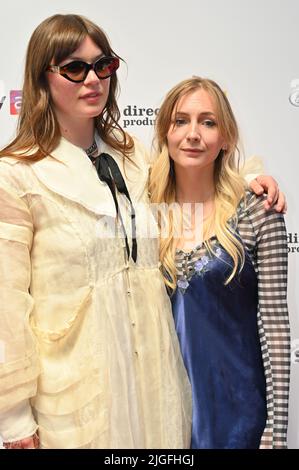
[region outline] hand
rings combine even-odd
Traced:
[[[269,210],[272,206],[278,212],[286,213],[287,209],[287,204],[285,196],[279,189],[278,184],[273,177],[264,175],[260,175],[253,180],[249,183],[250,188],[255,194],[260,195],[267,193],[267,198],[264,203],[265,210]]]
[[[37,433],[35,433],[35,434],[31,436],[17,441],[11,442],[4,442],[3,445],[6,449],[38,449],[39,447],[39,438]]]

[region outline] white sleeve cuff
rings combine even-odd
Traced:
[[[5,412],[0,413],[0,435],[4,442],[13,442],[24,438],[29,437],[35,433],[38,427],[37,423],[35,422],[30,404],[28,400],[24,400],[18,404],[14,407],[10,409]]]

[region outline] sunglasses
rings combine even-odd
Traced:
[[[115,73],[119,66],[119,57],[113,57],[105,56],[93,63],[89,64],[83,61],[76,60],[62,66],[51,65],[50,64],[46,70],[51,72],[58,73],[68,80],[72,82],[79,83],[85,81],[86,78],[90,70],[93,70],[99,79],[105,79],[111,77]]]

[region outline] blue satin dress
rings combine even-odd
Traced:
[[[195,262],[192,275],[179,280],[177,289],[172,297],[173,314],[183,357],[192,387],[193,407],[192,438],[191,447],[195,449],[257,449],[266,423],[266,386],[257,326],[257,310],[258,300],[257,277],[251,261],[247,253],[244,267],[239,275],[225,287],[224,283],[231,269],[231,259],[221,246],[217,245],[216,256],[207,253]]]

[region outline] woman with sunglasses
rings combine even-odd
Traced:
[[[290,344],[287,299],[287,239],[283,216],[273,210],[265,211],[264,198],[245,191],[244,184],[238,170],[238,127],[226,95],[215,82],[197,76],[179,83],[167,95],[160,109],[156,124],[157,147],[159,156],[152,167],[150,188],[153,203],[177,204],[178,212],[170,213],[169,222],[171,229],[161,240],[160,257],[166,284],[170,290],[174,318],[182,352],[192,387],[193,405],[192,434],[192,448],[205,449],[233,449],[286,448],[290,357]]]
[[[112,49],[103,31],[89,20],[77,15],[56,15],[43,21],[33,33],[28,47],[22,105],[17,136],[0,154],[0,202],[1,341],[5,351],[0,366],[0,433],[7,448],[38,447],[38,437],[42,448],[185,448],[190,446],[191,400],[190,386],[182,360],[172,318],[170,304],[159,269],[158,238],[137,238],[135,220],[140,227],[147,223],[144,211],[137,211],[137,206],[147,202],[148,165],[144,148],[124,132],[118,124],[119,112],[116,101],[118,57]]]
[[[120,115],[116,100],[118,56],[112,49],[103,31],[89,20],[77,15],[54,15],[40,24],[31,37],[27,54],[22,106],[17,136],[0,154],[0,231],[1,317],[0,338],[5,351],[0,366],[0,433],[7,448],[27,448],[40,446],[44,448],[184,448],[190,445],[191,390],[181,357],[168,299],[159,267],[157,235],[152,236],[157,225],[147,216],[148,194],[148,165],[145,149],[118,125]],[[138,231],[145,227],[151,235],[138,236]]]

